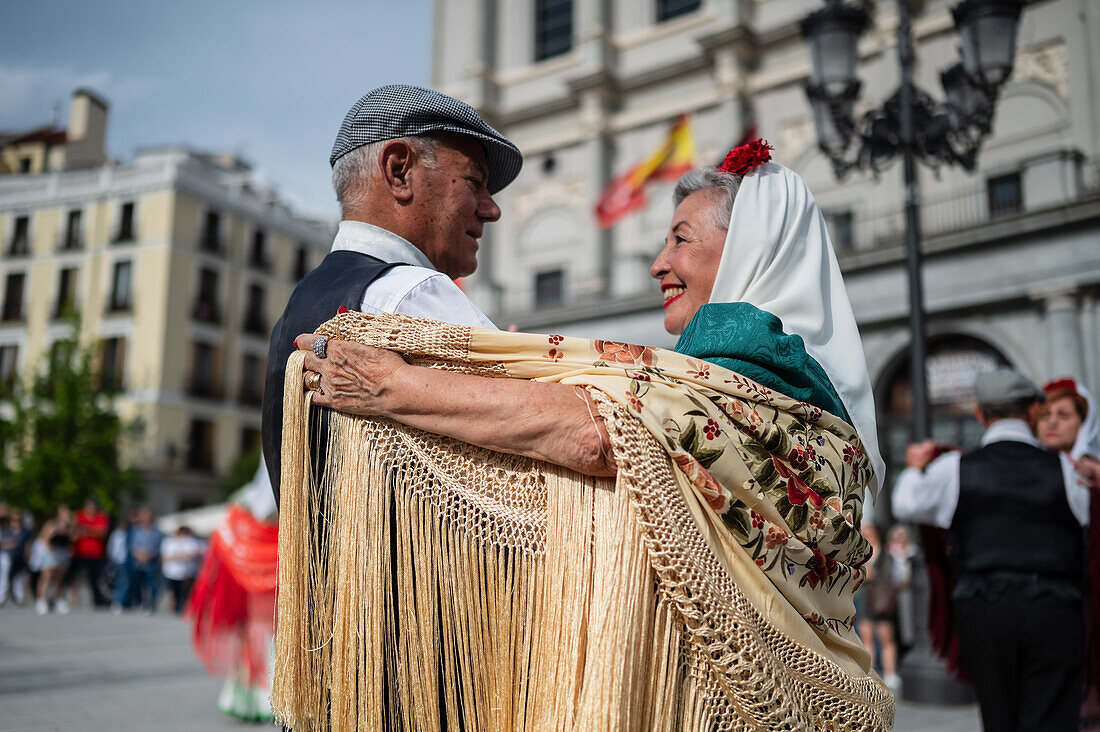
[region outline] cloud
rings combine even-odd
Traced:
[[[157,82],[139,77],[119,77],[107,70],[79,71],[70,67],[21,67],[0,63],[0,98],[5,100],[0,109],[0,129],[15,130],[43,125],[51,121],[56,105],[60,124],[66,119],[69,98],[75,89],[83,87],[91,89],[105,98],[111,106],[128,106],[150,96],[157,88]]]

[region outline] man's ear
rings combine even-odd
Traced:
[[[1033,401],[1029,406],[1027,412],[1027,418],[1026,420],[1028,424],[1032,429],[1033,432],[1037,423],[1038,416],[1041,406],[1041,402],[1037,401]]]
[[[989,426],[989,422],[986,418],[985,414],[980,407],[976,407],[974,413],[976,418],[979,423],[983,428],[987,428]]]
[[[403,202],[411,201],[412,191],[409,179],[409,174],[416,161],[416,153],[409,144],[401,140],[393,140],[384,146],[380,154],[380,164],[384,180],[387,187],[396,200]]]

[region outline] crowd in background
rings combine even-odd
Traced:
[[[20,606],[32,600],[37,614],[67,614],[79,600],[84,586],[93,608],[118,612],[137,610],[150,613],[157,611],[161,590],[167,587],[171,595],[171,609],[178,614],[183,610],[206,550],[206,542],[184,525],[166,537],[156,525],[151,510],[141,507],[124,518],[112,518],[92,500],[88,500],[79,511],[61,505],[53,515],[37,523],[20,508],[0,504],[0,606],[10,601]]]

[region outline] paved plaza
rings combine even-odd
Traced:
[[[6,732],[244,732],[270,729],[265,725],[245,725],[219,713],[215,705],[221,682],[208,676],[191,651],[188,625],[171,615],[113,614],[80,610],[66,616],[37,617],[31,609],[8,606],[0,608],[0,730]],[[980,729],[976,707],[940,708],[903,704],[899,706],[896,730],[908,732],[969,732]]]

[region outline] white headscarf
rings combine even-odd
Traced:
[[[861,339],[821,211],[803,178],[776,163],[763,163],[745,174],[735,197],[730,224],[710,301],[714,303],[746,302],[781,319],[784,332],[801,336],[807,351],[824,370],[852,420],[874,472],[871,490],[876,497],[886,472],[878,444],[875,406]]]
[[[1079,429],[1075,443],[1070,452],[1071,457],[1075,460],[1079,460],[1084,455],[1090,455],[1094,458],[1100,459],[1100,428],[1095,403],[1089,390],[1077,380],[1073,380],[1076,392],[1085,399],[1087,406],[1087,415]]]

